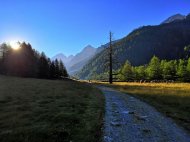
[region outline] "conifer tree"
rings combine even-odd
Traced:
[[[183,81],[187,80],[186,79],[186,75],[187,75],[185,61],[182,59],[180,59],[178,64],[177,71],[178,80]]]
[[[132,80],[133,78],[133,76],[132,67],[129,61],[126,61],[120,72],[120,79],[124,81]]]
[[[161,79],[161,74],[160,61],[158,57],[154,56],[153,56],[150,62],[148,67],[147,72],[148,75],[151,80],[157,79]]]

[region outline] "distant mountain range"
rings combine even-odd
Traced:
[[[113,56],[114,62],[119,62],[114,64],[114,69],[116,70],[120,68],[128,59],[133,66],[143,65],[148,63],[154,54],[161,59],[169,59],[167,60],[183,58],[184,56],[184,47],[190,44],[190,15],[185,16],[178,14],[173,16],[172,16],[165,20],[160,25],[152,26],[144,26],[133,31],[125,37],[117,41],[113,45]],[[108,53],[106,49],[102,49],[102,51],[94,55],[94,57],[89,60],[77,74],[78,77],[82,79],[90,79],[93,75],[98,74],[105,72],[106,64],[108,56]]]
[[[52,56],[52,60],[59,59],[57,60],[62,60],[67,69],[67,70],[70,75],[74,75],[80,71],[93,57],[102,51],[109,46],[109,43],[108,43],[104,45],[99,46],[101,47],[96,48],[91,46],[92,45],[86,45],[88,46],[84,47],[82,51],[78,53],[74,56],[75,55],[66,56],[62,53],[60,53],[58,54],[53,57]],[[116,40],[111,43],[113,43],[117,42],[120,40]]]
[[[64,53],[60,53],[56,55],[52,58],[52,60],[59,59],[57,60],[62,60],[67,67],[67,65],[71,60],[72,60],[74,56],[72,55],[68,56],[68,57],[63,54]]]
[[[60,53],[56,55],[52,58],[52,60],[59,59],[57,60],[62,60],[66,67],[70,75],[72,75],[79,71],[89,60],[90,59],[97,53],[95,52],[100,52],[101,50],[97,48],[95,48],[90,45],[87,46],[80,52],[75,55],[76,56],[71,55],[67,57],[68,56],[66,56],[62,53]]]

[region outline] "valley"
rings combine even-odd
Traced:
[[[35,0],[31,1],[21,0],[8,1],[1,1],[0,16],[1,20],[0,25],[0,142],[190,142],[190,15],[189,11],[190,1],[169,0],[165,1],[158,0],[126,1],[105,0],[89,1],[84,0],[72,1],[67,0],[45,1]]]

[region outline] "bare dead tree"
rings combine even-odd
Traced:
[[[113,34],[111,31],[109,34],[109,43],[103,46],[105,46],[105,55],[107,55],[103,57],[104,63],[103,70],[108,73],[108,80],[111,85],[116,78],[117,81],[117,77],[116,77],[118,74],[118,72],[114,70],[114,67],[116,67],[116,65],[120,65],[120,62],[118,62],[116,57],[114,57],[114,50],[113,50],[115,42],[113,39]]]
[[[110,38],[109,51],[109,82],[111,85],[113,81],[113,77],[112,74],[113,76],[112,71],[112,35],[113,35],[110,31]]]

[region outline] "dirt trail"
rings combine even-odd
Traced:
[[[121,93],[106,87],[99,87],[103,92],[105,96],[106,104],[105,120],[104,129],[104,142],[190,142],[190,135],[186,133],[183,129],[176,125],[173,121],[168,118],[164,117],[161,113],[157,112],[154,108],[143,102],[133,97]]]

